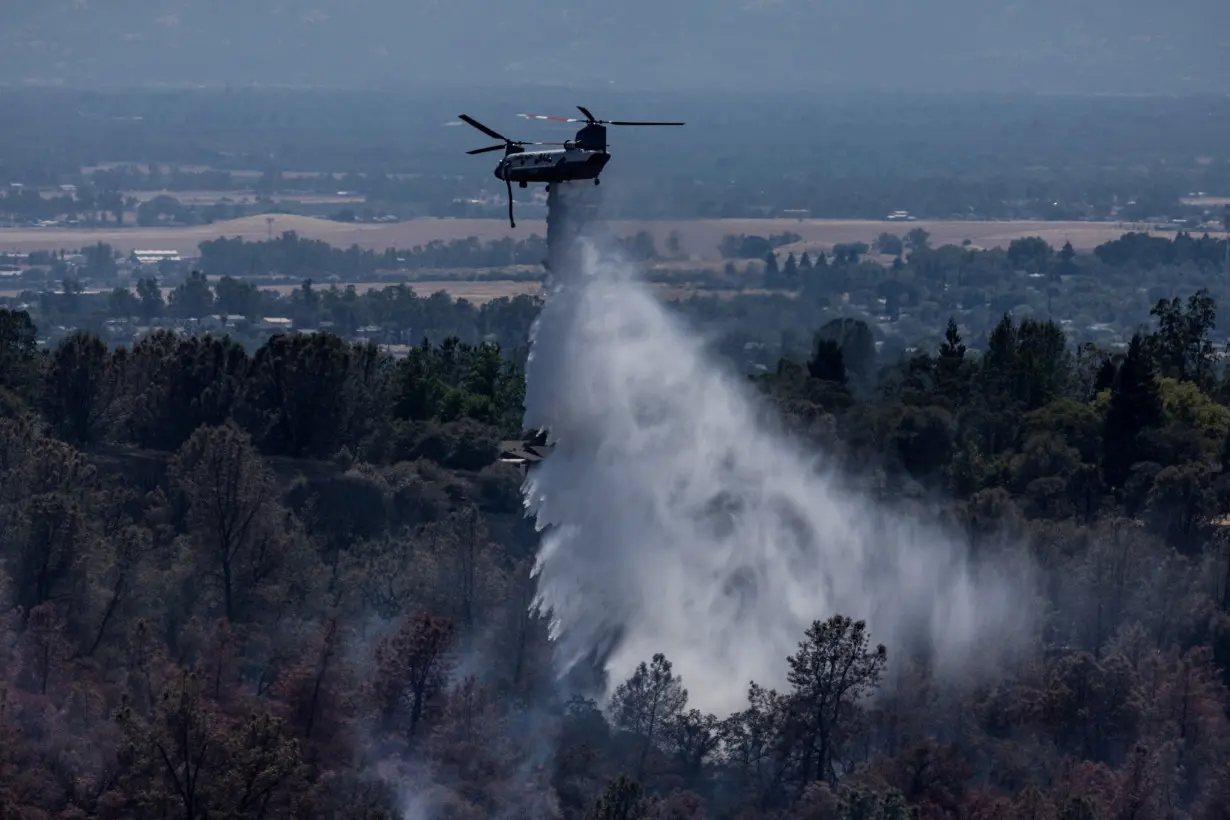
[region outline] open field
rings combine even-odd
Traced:
[[[159,196],[172,196],[185,206],[209,206],[225,201],[240,203],[255,201],[256,196],[255,192],[244,190],[211,190],[177,191],[159,190],[123,191],[123,196],[129,196],[140,202],[147,202]],[[275,194],[269,198],[275,202],[288,202],[306,204],[360,204],[366,201],[364,196],[343,196],[326,194],[306,193],[301,195],[295,194]]]
[[[995,222],[935,221],[895,222],[872,220],[718,219],[679,221],[619,221],[610,223],[616,235],[627,236],[642,230],[650,232],[662,251],[669,233],[677,231],[682,251],[700,260],[718,261],[718,246],[724,234],[779,234],[790,230],[803,238],[787,251],[828,249],[838,242],[873,241],[883,231],[901,235],[916,227],[929,231],[933,244],[960,243],[967,238],[977,247],[1007,246],[1014,238],[1038,235],[1056,247],[1069,240],[1077,249],[1087,250],[1131,230],[1145,230],[1147,226],[1121,223],[1014,221]],[[484,241],[507,237],[522,238],[535,234],[545,235],[545,221],[525,220],[514,231],[503,219],[423,219],[394,223],[365,224],[341,223],[313,217],[283,214],[274,215],[273,232],[294,231],[304,238],[319,239],[338,246],[358,245],[367,249],[410,248],[436,239],[444,241],[474,237]],[[253,241],[267,239],[269,228],[264,215],[199,226],[160,228],[73,229],[63,228],[0,228],[0,251],[69,250],[104,241],[126,253],[138,248],[172,250],[194,256],[200,242],[225,236]]]

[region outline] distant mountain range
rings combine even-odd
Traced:
[[[995,90],[1094,93],[1224,92],[1230,67],[1230,17],[1223,0],[927,0],[408,0],[5,0],[0,37],[0,83],[61,84],[73,86],[196,85],[292,85],[356,87],[445,87],[565,82],[630,88],[759,90],[888,89],[915,91]]]

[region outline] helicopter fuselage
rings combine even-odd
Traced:
[[[513,183],[550,183],[567,181],[596,179],[610,159],[610,155],[604,151],[593,151],[574,147],[540,151],[521,151],[508,154],[495,168],[494,175],[498,179]]]

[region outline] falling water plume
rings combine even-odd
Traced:
[[[743,707],[749,680],[781,686],[791,654],[811,622],[838,613],[866,619],[875,639],[891,647],[924,646],[942,666],[967,667],[979,650],[1023,631],[1024,585],[972,567],[957,544],[936,528],[897,516],[841,487],[840,480],[762,422],[747,387],[714,364],[697,337],[667,310],[631,266],[582,237],[594,234],[583,215],[598,192],[556,185],[551,192],[549,293],[534,330],[527,371],[526,428],[547,430],[554,451],[526,477],[525,503],[543,534],[536,565],[538,609],[550,614],[558,661],[563,671],[599,652],[613,681],[624,680],[641,660],[663,651],[683,676],[694,706],[725,714]]]

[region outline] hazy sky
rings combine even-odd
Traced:
[[[4,25],[0,27],[0,82],[60,82],[68,85],[201,84],[281,84],[379,87],[564,82],[669,89],[776,89],[873,88],[938,91],[983,90],[1106,92],[1224,91],[1230,72],[1230,6],[1220,0],[681,0],[4,0]]]

